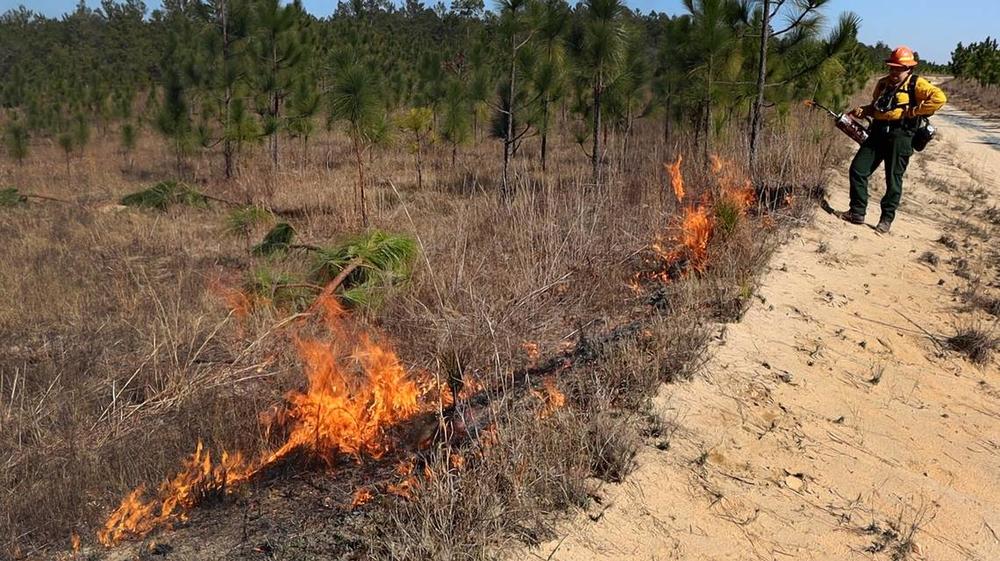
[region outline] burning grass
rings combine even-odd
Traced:
[[[380,458],[394,446],[386,433],[390,428],[420,413],[432,410],[437,401],[427,398],[440,396],[441,388],[435,388],[426,375],[421,379],[407,372],[392,349],[375,343],[371,335],[351,324],[344,309],[334,298],[327,296],[317,302],[330,336],[321,340],[296,338],[308,383],[306,389],[289,392],[285,405],[267,418],[266,431],[280,431],[287,434],[281,446],[257,459],[246,460],[243,453],[223,451],[216,462],[199,441],[193,454],[184,461],[180,470],[161,484],[155,498],[145,500],[143,485],[132,491],[111,515],[96,536],[103,545],[112,546],[129,537],[142,537],[156,528],[187,519],[188,511],[209,499],[226,495],[268,469],[291,458],[322,464],[329,469],[344,458]]]
[[[227,221],[223,211],[174,205],[155,213],[104,211],[91,207],[35,205],[0,222],[0,233],[11,241],[2,248],[0,295],[11,304],[0,311],[0,387],[4,432],[0,438],[5,463],[0,479],[9,492],[0,498],[0,548],[35,557],[68,547],[71,530],[78,530],[86,555],[100,527],[110,542],[199,518],[198,504],[219,503],[210,540],[232,540],[228,545],[276,543],[276,527],[315,532],[284,512],[329,507],[329,536],[369,536],[329,547],[419,560],[448,551],[475,558],[511,540],[539,540],[561,510],[586,503],[593,476],[617,480],[627,473],[642,430],[644,402],[661,382],[689,378],[703,359],[708,327],[723,297],[746,304],[757,272],[783,223],[758,221],[744,198],[727,198],[719,174],[658,145],[658,129],[639,130],[650,150],[631,153],[603,186],[583,189],[577,146],[552,143],[546,176],[534,168],[530,143],[518,157],[518,195],[505,202],[493,197],[494,147],[481,142],[456,169],[430,158],[423,191],[410,186],[407,152],[382,154],[372,169],[372,222],[378,227],[409,235],[422,249],[409,283],[377,308],[359,307],[339,338],[326,326],[293,339],[280,306],[254,306],[255,299],[298,293],[302,310],[315,289],[273,289],[300,282],[317,265],[306,252],[289,251],[280,259],[250,255],[249,238],[262,235],[272,218],[255,211]],[[347,239],[358,231],[350,209],[354,177],[334,159],[343,139],[317,139],[312,156],[275,172],[262,164],[229,184],[215,183],[207,163],[193,160],[191,183],[208,193],[295,210],[293,223],[304,240]],[[59,153],[49,170],[40,146],[15,183],[89,203],[135,191],[137,179],[172,175],[163,147],[145,137],[136,154],[137,172],[96,164],[113,156],[111,142],[73,163],[75,182],[66,179]],[[294,487],[298,481],[279,477],[287,470],[333,481],[335,508],[286,498],[287,511],[267,511],[260,526],[240,526],[238,507],[265,500],[259,487]],[[820,150],[797,150],[809,142],[790,138],[762,157],[765,165],[788,170],[787,184],[810,183],[822,169]],[[646,279],[638,297],[625,286],[637,254],[647,254],[659,234],[665,252],[680,252],[669,281]],[[315,386],[350,396],[350,430],[335,438],[317,435],[316,428],[339,417],[311,395]],[[393,364],[390,388],[417,384],[417,403],[370,382],[366,365]],[[441,400],[448,423],[442,429],[434,406],[444,383],[464,396],[457,405]],[[309,368],[305,384],[300,354],[336,359],[337,369]],[[183,536],[188,530],[162,534],[180,556],[196,555]],[[686,167],[681,191],[664,174],[664,161]],[[233,289],[254,270],[261,280],[258,292]],[[340,371],[346,383],[312,383]],[[533,358],[520,347],[526,339],[538,344]],[[396,473],[401,462],[413,462],[411,473]],[[363,334],[382,351],[365,348]],[[516,384],[515,373],[536,372]],[[625,330],[637,318],[646,326]]]

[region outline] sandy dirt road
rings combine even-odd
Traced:
[[[935,119],[941,137],[912,159],[904,187],[904,201],[891,235],[879,236],[873,229],[884,184],[880,171],[874,177],[868,227],[851,226],[822,211],[774,256],[753,304],[741,323],[721,327],[711,361],[693,382],[664,386],[654,403],[666,426],[659,448],[647,445],[638,455],[638,470],[623,484],[602,487],[603,505],[567,524],[562,537],[524,554],[529,558],[572,560],[850,560],[855,559],[1000,560],[1000,368],[998,358],[978,367],[941,344],[961,324],[971,322],[1000,334],[995,317],[969,308],[960,294],[974,278],[994,296],[1000,288],[1000,230],[980,210],[1000,203],[1000,127],[949,108]],[[829,203],[838,210],[848,207],[846,168],[833,177]],[[937,241],[944,233],[958,242],[953,249]],[[919,260],[929,250],[939,259],[935,265]]]

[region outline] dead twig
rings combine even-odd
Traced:
[[[898,310],[895,312],[902,317],[910,323],[916,327],[925,335],[932,340],[939,349],[944,349],[944,345],[939,338],[931,333],[901,312]]]

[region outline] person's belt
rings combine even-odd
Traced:
[[[881,120],[877,119],[873,120],[872,129],[880,128],[887,130],[895,130],[901,128],[917,128],[919,118],[913,118],[911,119]]]

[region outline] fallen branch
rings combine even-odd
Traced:
[[[324,286],[306,313],[312,314],[315,313],[320,303],[324,300],[333,296],[334,292],[346,279],[352,272],[362,265],[362,259],[356,258],[346,264],[336,277]]]

